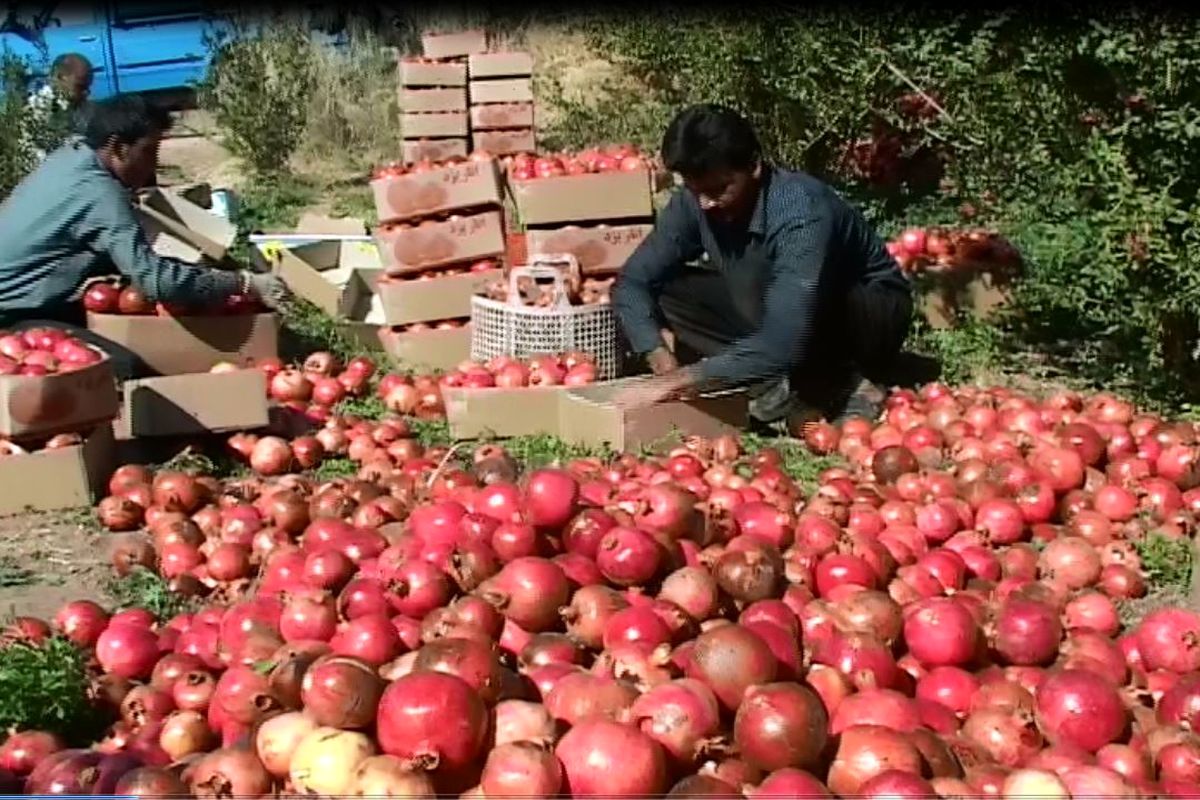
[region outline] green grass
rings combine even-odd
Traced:
[[[178,471],[193,475],[209,475],[219,478],[232,478],[243,477],[250,473],[247,465],[237,460],[230,454],[222,451],[210,453],[200,452],[188,446],[163,463],[150,467],[155,470],[165,470]]]
[[[282,329],[281,356],[286,360],[301,360],[313,351],[328,351],[339,357],[343,362],[357,356],[366,356],[387,363],[381,348],[368,348],[361,342],[346,333],[336,321],[316,306],[300,298],[295,298],[279,310]]]
[[[845,464],[843,459],[835,455],[822,456],[816,455],[809,451],[801,441],[784,437],[772,437],[746,432],[741,435],[742,446],[747,452],[752,453],[768,448],[774,448],[780,453],[782,470],[800,484],[809,493],[817,487],[819,475],[828,468]]]
[[[352,414],[365,419],[375,420],[380,419],[388,413],[381,400],[376,396],[373,392],[361,398],[347,398],[338,405],[338,412],[342,414]],[[411,428],[419,421],[410,421]]]
[[[81,746],[97,738],[108,721],[88,700],[87,656],[64,638],[54,637],[39,646],[13,644],[0,649],[0,729],[38,729],[58,733],[70,743]]]
[[[359,465],[349,459],[340,457],[326,459],[311,471],[312,476],[321,481],[325,481],[353,476],[357,473]]]
[[[1184,593],[1189,590],[1193,569],[1193,546],[1190,539],[1175,539],[1152,533],[1134,545],[1141,559],[1148,586],[1155,591],[1167,590]]]
[[[12,587],[29,586],[39,582],[39,575],[32,570],[22,566],[15,558],[6,555],[0,557],[0,587]]]
[[[118,609],[139,608],[149,610],[158,620],[165,621],[179,614],[193,610],[195,604],[193,600],[171,591],[166,581],[156,574],[148,570],[137,568],[124,578],[111,577],[103,589]]]

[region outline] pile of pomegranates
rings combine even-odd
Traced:
[[[595,382],[597,374],[594,358],[586,353],[574,351],[556,355],[542,355],[523,360],[507,356],[498,356],[484,363],[466,361],[441,377],[438,383],[445,388],[459,388],[474,389],[498,387],[511,389],[533,386],[580,386]],[[401,406],[396,411],[406,413]]]
[[[520,276],[517,281],[516,287],[521,305],[539,307],[552,307],[560,304],[560,297],[565,293],[566,303],[573,306],[611,303],[611,292],[616,276],[582,276],[568,277],[563,283],[561,289],[554,283],[539,283],[528,276]],[[506,302],[512,299],[510,281],[506,278],[496,278],[483,287],[479,294],[492,300]]]
[[[651,169],[651,160],[634,145],[626,143],[604,147],[591,147],[576,152],[546,153],[539,155],[522,153],[507,157],[503,160],[509,179],[516,181],[527,181],[555,177],[625,171],[646,171]]]
[[[886,243],[887,250],[897,261],[903,271],[909,274],[972,274],[985,272],[1011,278],[1019,274],[1022,264],[1020,253],[1014,246],[996,232],[982,229],[914,228],[905,229],[897,238]]]
[[[104,314],[175,316],[220,316],[264,313],[268,310],[257,300],[242,294],[231,295],[215,307],[203,307],[166,303],[157,303],[150,300],[141,289],[133,285],[121,286],[115,282],[97,281],[89,285],[82,298],[85,309],[91,313]]]
[[[466,157],[455,156],[440,160],[423,159],[410,165],[406,165],[400,162],[392,162],[380,166],[374,169],[371,176],[372,181],[386,180],[404,175],[428,173],[447,167],[470,162],[487,162],[493,159],[492,155],[483,150],[475,150]]]
[[[106,357],[103,352],[89,344],[69,335],[62,329],[50,327],[36,327],[17,332],[0,332],[0,376],[22,376],[37,377],[71,372],[91,366],[102,361]]]
[[[490,443],[459,461],[454,450],[419,445],[400,416],[373,422],[345,417],[314,435],[327,452],[346,452],[360,467],[351,478],[323,481],[302,475],[294,442],[269,445],[288,466],[226,481],[129,465],[115,471],[97,513],[111,531],[116,572],[155,569],[178,592],[198,598],[197,611],[162,621],[134,610],[111,615],[91,602],[68,603],[51,623],[24,619],[25,638],[54,629],[94,655],[97,701],[110,705],[115,720],[107,737],[89,749],[69,749],[50,732],[16,731],[0,747],[0,776],[32,793],[95,792],[148,796],[254,797],[285,793],[370,796],[1027,798],[1197,797],[1200,784],[1200,613],[1167,605],[1126,626],[1120,607],[1148,590],[1136,546],[1148,536],[1191,538],[1200,504],[1197,427],[1141,413],[1114,396],[1058,393],[1040,400],[1008,390],[930,386],[890,396],[882,421],[810,426],[807,446],[847,461],[824,472],[810,495],[788,474],[777,449],[744,452],[737,437],[689,438],[667,455],[580,459],[524,471],[503,447]]]

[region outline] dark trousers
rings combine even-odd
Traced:
[[[910,327],[914,303],[909,290],[885,284],[854,285],[849,291],[821,304],[806,360],[794,368],[789,381],[797,396],[822,402],[830,391],[837,391],[854,371],[876,382],[887,382]],[[683,365],[717,353],[738,338],[753,333],[760,321],[747,309],[762,308],[760,303],[745,304],[735,297],[725,277],[716,271],[687,267],[680,276],[665,286],[658,300],[664,323],[675,336],[675,356]]]
[[[109,356],[116,378],[120,381],[148,377],[155,374],[136,354],[122,346],[96,334],[86,328],[86,316],[80,303],[69,307],[59,307],[26,311],[0,311],[0,331],[6,330],[17,332],[36,327],[51,327],[61,329],[70,335],[105,351]]]

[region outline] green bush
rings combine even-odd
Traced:
[[[995,227],[1021,247],[1028,266],[1003,329],[1019,344],[1056,348],[1080,376],[1173,404],[1199,392],[1195,354],[1200,341],[1200,280],[1197,217],[1200,212],[1200,164],[1193,156],[1200,141],[1200,20],[1129,9],[1095,18],[1081,11],[937,13],[872,10],[859,14],[815,11],[697,16],[680,10],[579,22],[595,52],[606,55],[637,81],[637,88],[569,97],[550,75],[539,86],[557,112],[543,139],[551,147],[574,147],[601,141],[628,140],[655,147],[671,112],[691,102],[718,101],[738,107],[755,121],[773,158],[831,180],[888,234],[910,224],[981,224]]]
[[[303,25],[295,20],[281,18],[260,26],[252,33],[244,23],[226,40],[213,42],[215,53],[209,73],[198,94],[201,104],[212,112],[223,133],[226,146],[258,176],[280,171],[299,146],[306,128],[308,105],[315,79],[314,45]]]

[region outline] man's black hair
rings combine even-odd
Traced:
[[[668,126],[663,139],[661,153],[664,164],[669,170],[687,177],[706,175],[718,170],[751,170],[761,157],[761,147],[755,130],[746,118],[733,109],[715,104],[701,104],[689,107],[678,113]]]
[[[171,117],[166,109],[149,101],[140,95],[123,94],[93,104],[88,114],[84,136],[86,143],[94,149],[99,149],[113,139],[117,143],[131,144],[152,133],[161,133],[170,129]]]
[[[80,53],[71,52],[60,55],[53,61],[50,71],[51,76],[56,77],[76,71],[91,71],[94,67],[88,58]]]

